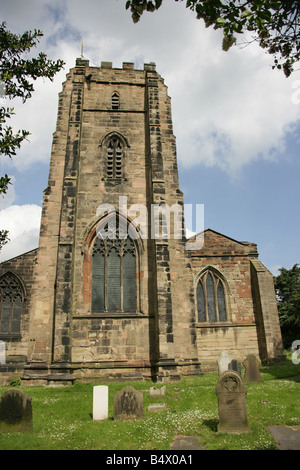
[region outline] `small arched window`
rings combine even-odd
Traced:
[[[206,269],[200,276],[197,281],[196,290],[197,312],[199,322],[223,322],[228,320],[228,309],[226,299],[226,286],[223,279],[221,277],[214,269]]]
[[[128,312],[135,313],[137,309],[137,255],[135,243],[129,236],[120,238],[118,235],[119,231],[117,228],[116,237],[108,237],[104,239],[97,237],[93,247],[92,256],[92,303],[91,307],[92,313],[109,312]]]
[[[0,279],[0,336],[10,337],[11,336],[19,336],[21,332],[21,318],[24,300],[24,291],[21,282],[14,274],[9,272],[3,275]]]
[[[120,105],[119,96],[117,92],[113,93],[111,100],[111,105],[113,110],[115,110],[119,109]]]
[[[107,177],[110,178],[118,178],[116,179],[122,178],[123,145],[121,141],[117,136],[114,136],[109,139],[107,146]]]

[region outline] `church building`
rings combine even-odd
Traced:
[[[6,360],[0,360],[0,382],[4,383],[15,377],[21,378],[23,384],[71,384],[75,381],[140,380],[171,381],[187,375],[200,375],[217,367],[217,360],[222,350],[227,350],[232,357],[242,362],[249,353],[257,355],[263,363],[277,360],[284,356],[272,275],[259,260],[256,244],[238,241],[208,228],[187,241],[185,237],[183,195],[179,188],[175,139],[172,126],[171,104],[163,78],[158,74],[154,63],[144,64],[143,70],[136,70],[133,63],[127,62],[120,68],[113,68],[112,62],[102,62],[100,67],[91,67],[88,60],[77,59],[75,67],[70,70],[59,94],[57,125],[53,137],[48,185],[44,192],[39,247],[0,264],[0,344]]]

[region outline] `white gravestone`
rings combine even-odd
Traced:
[[[97,421],[98,420],[104,420],[108,419],[108,386],[94,386],[93,389],[93,420]]]
[[[6,362],[6,349],[5,342],[1,341],[0,342],[0,364],[5,364]]]
[[[228,371],[229,367],[229,364],[232,360],[228,352],[229,351],[223,350],[220,355],[218,361],[219,375],[220,375],[224,372]]]

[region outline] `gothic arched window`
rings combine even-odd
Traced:
[[[107,178],[122,178],[122,169],[123,149],[123,145],[120,138],[118,136],[114,136],[109,139],[107,146]]]
[[[212,269],[206,269],[200,276],[197,281],[196,290],[197,309],[198,319],[199,322],[222,322],[228,320],[228,309],[226,301],[226,285],[218,272]]]
[[[114,238],[106,237],[105,239],[97,237],[93,247],[92,256],[92,313],[107,312],[128,312],[135,313],[137,310],[137,282],[136,278],[137,266],[137,256],[135,244],[128,234],[126,238]],[[118,228],[116,235],[119,233]]]
[[[8,272],[0,278],[0,335],[8,336],[20,335],[21,321],[21,316],[23,308],[24,296],[24,291],[20,281],[13,273]]]

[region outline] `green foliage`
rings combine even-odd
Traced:
[[[294,66],[300,59],[300,0],[288,0],[283,1],[267,0],[257,0],[247,1],[239,0],[233,1],[227,0],[223,1],[217,0],[186,0],[186,7],[194,11],[198,19],[202,19],[207,27],[212,26],[216,29],[224,29],[223,50],[227,51],[236,41],[236,35],[251,32],[254,40],[258,42],[260,46],[273,56],[274,60],[273,68],[282,69],[287,77],[292,73]],[[125,7],[131,10],[133,21],[137,23],[144,11],[155,11],[161,6],[162,0],[157,1],[137,0],[128,0]]]
[[[0,27],[0,90],[2,97],[12,99],[17,97],[22,98],[23,102],[32,96],[34,89],[32,81],[40,77],[44,77],[52,80],[56,73],[62,68],[64,64],[62,60],[53,61],[48,59],[45,53],[40,53],[37,58],[26,59],[23,56],[36,46],[43,34],[40,30],[28,31],[20,35],[14,34],[7,30],[5,22],[1,22]],[[29,132],[25,130],[20,130],[14,133],[11,126],[5,126],[6,122],[15,113],[13,108],[0,106],[0,155],[4,155],[10,157],[14,156],[24,140],[28,137]],[[6,174],[4,177],[0,177],[0,195],[6,194],[11,180]],[[0,230],[0,249],[8,241],[7,230]]]
[[[274,282],[277,296],[279,316],[283,339],[284,345],[286,348],[291,347],[292,342],[295,340],[300,339],[300,266],[296,264],[290,269],[280,268],[280,274],[274,278]]]
[[[28,31],[20,35],[14,34],[7,30],[5,22],[0,25],[0,79],[5,88],[5,94],[11,98],[20,97],[25,101],[30,98],[34,89],[31,80],[35,80],[40,77],[45,77],[52,80],[57,72],[62,68],[64,64],[62,60],[53,61],[48,59],[45,53],[40,53],[37,58],[26,59],[22,58],[24,53],[29,53],[32,48],[36,46],[43,34],[40,30]]]
[[[19,378],[12,378],[9,383],[10,386],[13,387],[17,387],[21,385],[21,379]]]

